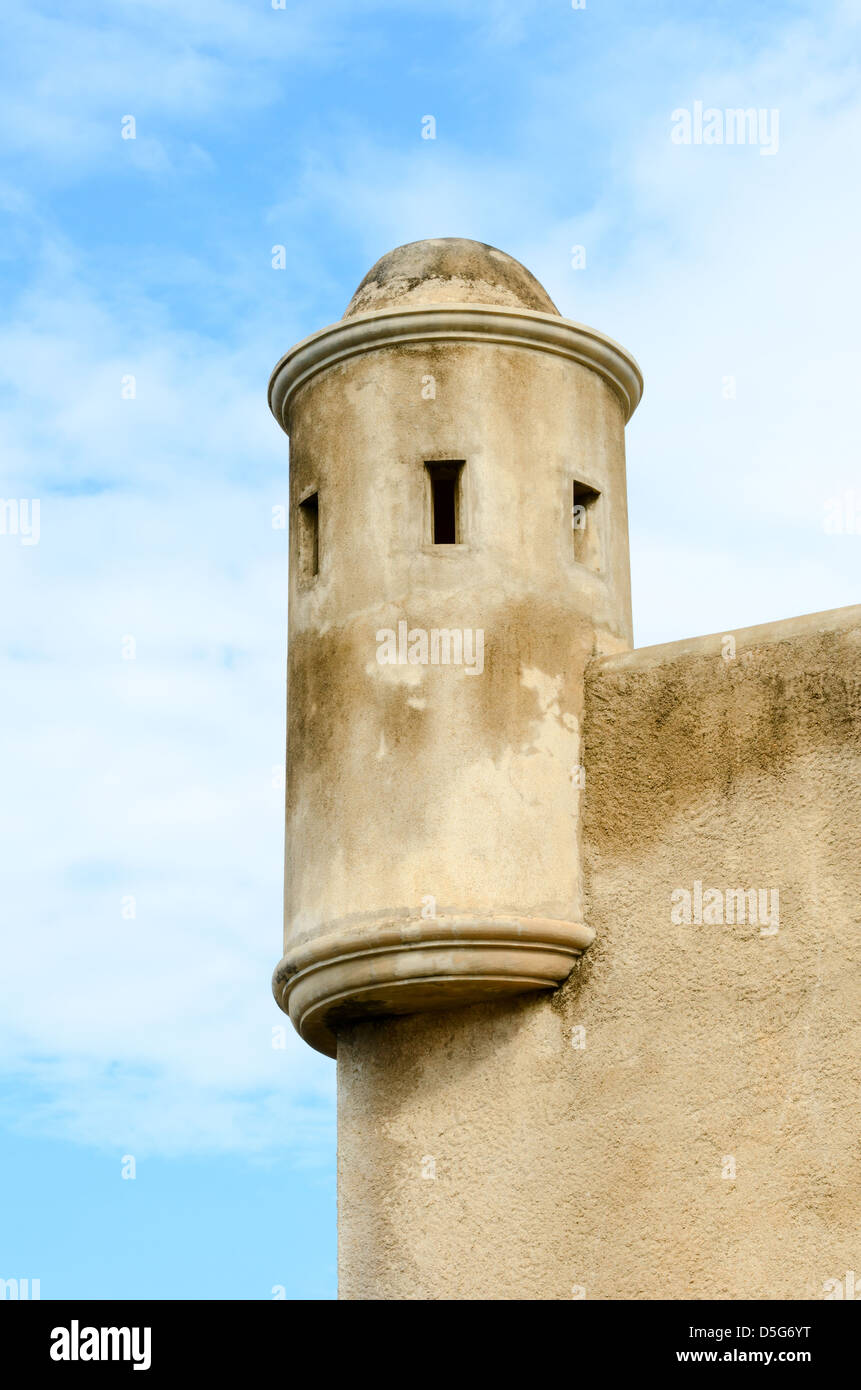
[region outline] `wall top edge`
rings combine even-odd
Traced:
[[[592,677],[613,671],[649,669],[691,656],[713,656],[720,653],[722,644],[727,636],[733,636],[737,648],[749,648],[833,632],[858,632],[861,641],[861,604],[777,620],[744,628],[727,627],[721,632],[686,638],[599,657],[589,663]]]
[[[271,375],[268,394],[269,406],[278,423],[289,433],[289,407],[294,393],[313,375],[362,352],[405,343],[442,340],[486,342],[550,352],[578,362],[598,372],[619,394],[628,420],[642,397],[644,377],[636,360],[622,345],[600,331],[560,316],[528,309],[470,304],[448,304],[437,306],[377,310],[329,325],[300,341],[281,358]]]

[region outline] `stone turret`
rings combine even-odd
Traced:
[[[579,833],[583,781],[580,740],[584,666],[591,657],[628,650],[632,640],[623,427],[640,399],[642,380],[632,356],[601,333],[562,318],[541,285],[514,259],[482,243],[450,238],[412,243],[383,256],[362,281],[341,321],[304,339],[278,363],[270,383],[270,408],[290,438],[290,555],[285,952],[274,978],[275,996],[309,1044],[334,1056],[341,1024],[360,1018],[446,1009],[495,996],[553,988],[594,937],[583,910]]]

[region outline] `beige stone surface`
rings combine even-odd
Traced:
[[[285,953],[274,979],[275,995],[309,1043],[338,1057],[340,1291],[346,1299],[815,1299],[860,1262],[861,607],[632,651],[624,431],[643,389],[637,362],[606,335],[564,319],[526,268],[493,247],[450,237],[396,248],[371,268],[341,319],[289,350],[270,380],[270,408],[291,439],[291,529]],[[404,621],[414,630],[483,631],[483,668],[377,662],[378,633]],[[463,460],[456,545],[433,544],[428,462]],[[571,535],[572,494],[590,507],[587,531]]]
[[[474,302],[489,305],[505,305],[556,314],[558,310],[543,287],[521,263],[497,248],[462,238],[438,238],[409,243],[387,253],[370,269],[353,296],[345,312],[345,318],[387,307],[404,307],[408,305]]]
[[[627,648],[631,632],[624,442],[624,424],[639,398],[641,379],[634,359],[604,335],[533,308],[494,305],[448,302],[356,313],[291,349],[273,373],[270,402],[291,440],[291,540],[284,956],[274,978],[275,995],[309,1043],[334,1055],[338,1030],[348,1018],[436,1008],[560,983],[594,933],[584,925],[572,768],[579,766],[584,665],[595,655]],[[430,243],[402,249],[411,270],[473,283],[488,297],[501,273],[509,296],[530,299],[523,266],[479,243]],[[481,633],[482,669],[429,662],[380,664],[380,633]],[[432,543],[428,461],[461,460],[458,543]],[[575,481],[596,491],[595,543],[586,563],[575,549],[571,506]],[[305,573],[301,514],[309,496],[316,499],[318,569]]]
[[[859,1126],[861,847],[861,610],[856,607],[734,633],[735,658],[723,659],[724,634],[602,658],[588,668],[584,717],[585,797],[583,831],[586,921],[596,930],[596,941],[557,993],[445,1013],[348,1025],[339,1044],[339,1184],[341,1297],[390,1299],[568,1299],[584,1290],[588,1299],[822,1298],[824,1282],[859,1267]],[[759,925],[672,924],[671,895],[698,882],[706,887],[779,889],[779,930],[766,936]]]

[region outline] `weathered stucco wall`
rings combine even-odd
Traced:
[[[859,1267],[858,1207],[861,1190],[858,1083],[861,1036],[861,607],[734,633],[735,656],[721,635],[603,658],[589,668],[583,731],[585,919],[598,938],[557,994],[349,1026],[338,1037],[341,1296],[347,1298],[568,1299],[584,1288],[586,1298],[823,1297],[823,1282]],[[778,890],[779,927],[672,922],[671,898],[701,888]]]
[[[607,340],[553,316],[467,308],[455,322],[440,308],[400,326],[420,339],[374,346],[389,319],[369,316],[322,331],[341,344],[331,363],[302,382],[290,399],[291,477],[291,557],[286,835],[285,957],[276,975],[276,995],[305,1037],[331,1054],[342,1018],[385,1016],[559,983],[591,933],[583,933],[580,864],[570,852],[579,806],[571,794],[571,769],[577,758],[585,663],[595,655],[628,649],[631,629],[624,439],[628,404],[603,375],[605,356],[633,375],[636,368]],[[435,541],[430,467],[457,465],[456,543]],[[594,492],[592,566],[579,559],[573,512],[576,485]],[[303,543],[309,523],[301,508],[312,497],[318,545]],[[481,326],[490,314],[499,334],[516,330],[516,343],[498,342]],[[382,649],[402,630],[400,659]],[[449,635],[456,634],[463,658],[449,659]],[[579,359],[591,352],[602,359],[594,369]]]

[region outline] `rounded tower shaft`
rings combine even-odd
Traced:
[[[632,645],[623,429],[642,392],[640,371],[628,352],[595,331],[561,318],[543,288],[516,260],[478,242],[446,239],[409,244],[382,258],[361,284],[343,320],[296,345],[277,365],[270,384],[270,407],[291,439],[285,953],[273,979],[276,996],[308,1043],[334,1056],[339,1020],[457,1006],[496,995],[556,986],[593,937],[582,909],[578,833],[581,786],[579,732],[585,662]]]

